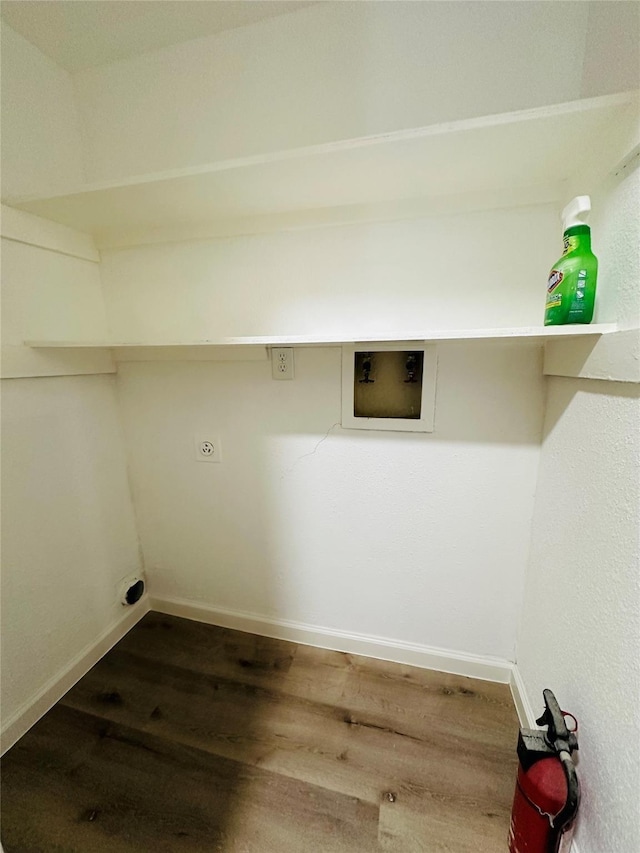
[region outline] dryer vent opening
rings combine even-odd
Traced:
[[[139,601],[144,593],[145,587],[143,580],[138,580],[129,587],[125,594],[124,604],[131,605]]]

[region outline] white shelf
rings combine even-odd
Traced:
[[[515,327],[491,329],[467,329],[425,330],[381,334],[373,332],[364,335],[350,336],[343,334],[333,335],[257,336],[219,338],[214,340],[178,342],[55,341],[51,340],[25,341],[25,345],[34,348],[53,348],[84,349],[107,348],[128,350],[134,348],[156,348],[254,346],[333,346],[344,344],[422,342],[480,340],[545,340],[561,338],[594,337],[617,332],[617,324],[594,324],[586,325]]]
[[[222,234],[265,229],[264,222],[271,219],[278,227],[332,220],[327,211],[358,209],[357,216],[367,217],[366,211],[399,205],[401,217],[404,203],[408,210],[428,211],[427,200],[467,198],[488,199],[491,205],[564,200],[567,182],[596,159],[600,144],[616,129],[632,123],[636,109],[636,93],[624,93],[551,106],[347,140],[219,162],[188,169],[140,176],[118,182],[88,185],[55,197],[6,199],[6,204],[88,233],[102,246],[144,242],[154,233],[166,240],[172,232],[183,234],[200,229]]]

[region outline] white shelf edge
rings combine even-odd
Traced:
[[[183,178],[194,177],[276,163],[311,158],[322,155],[474,130],[539,120],[556,116],[631,104],[638,98],[636,89],[623,92],[515,111],[452,121],[431,125],[352,138],[289,149],[217,161],[208,164],[139,175],[122,179],[89,183],[71,188],[66,192],[43,196],[39,194],[19,197],[9,197],[3,200],[5,204],[17,207],[35,202],[41,202],[104,191],[140,186]]]
[[[25,341],[25,345],[34,348],[110,348],[114,349],[145,348],[244,346],[310,346],[396,342],[487,340],[551,339],[556,338],[598,336],[617,332],[617,324],[593,324],[549,327],[545,326],[466,329],[425,330],[408,332],[380,333],[373,332],[355,336],[343,334],[331,335],[289,335],[230,337],[201,341],[165,342],[72,341],[32,340]]]

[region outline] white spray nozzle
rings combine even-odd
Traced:
[[[569,228],[580,225],[586,225],[586,219],[591,209],[591,203],[589,195],[575,197],[564,209],[561,216],[563,222],[563,226],[565,231]]]

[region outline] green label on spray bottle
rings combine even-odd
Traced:
[[[545,325],[558,325],[576,323],[590,323],[593,317],[597,269],[597,260],[591,251],[589,226],[579,225],[565,231],[563,242],[563,255],[550,272],[547,288],[545,314]]]

